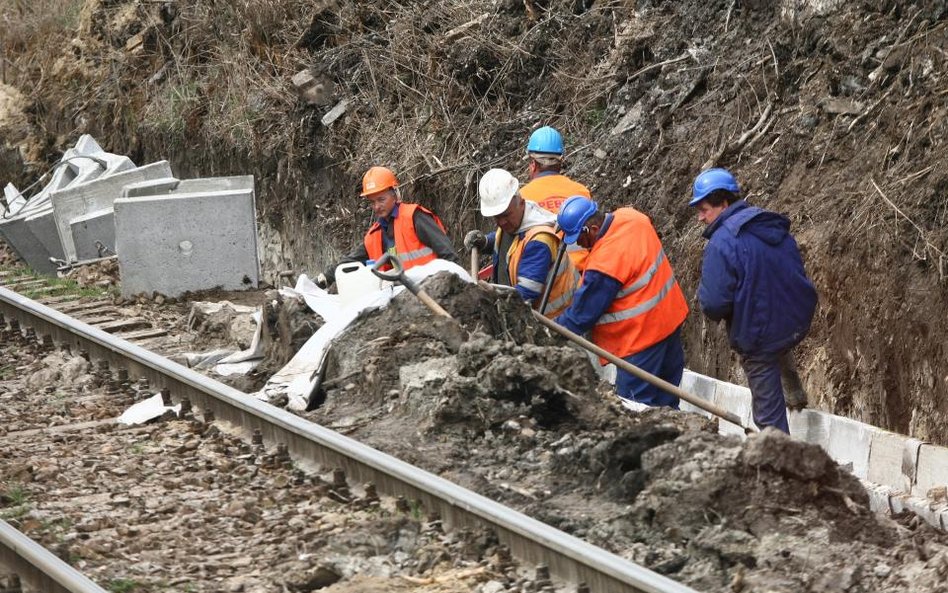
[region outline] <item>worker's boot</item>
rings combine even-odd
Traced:
[[[797,372],[792,353],[789,351],[780,356],[781,380],[783,385],[785,402],[788,410],[795,411],[799,411],[807,407],[808,403],[808,397]]]

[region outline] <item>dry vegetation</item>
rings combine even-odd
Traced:
[[[822,298],[818,322],[800,357],[818,406],[918,436],[948,443],[948,362],[939,338],[948,329],[945,254],[947,250],[944,149],[946,135],[946,7],[935,1],[858,0],[854,2],[507,0],[333,2],[300,0],[157,2],[114,0],[0,2],[4,81],[20,90],[28,104],[19,133],[3,136],[20,151],[0,151],[4,179],[30,179],[18,160],[41,169],[82,132],[90,132],[107,148],[140,162],[168,158],[178,175],[256,174],[265,260],[269,273],[286,267],[314,270],[360,235],[368,217],[354,191],[363,170],[376,162],[393,166],[407,183],[408,196],[438,209],[455,238],[477,221],[475,187],[480,173],[497,164],[520,172],[524,139],[538,123],[555,125],[566,133],[571,172],[609,206],[631,203],[652,215],[687,293],[695,290],[703,239],[683,200],[695,172],[711,162],[734,168],[760,204],[790,215]],[[686,328],[689,367],[740,379],[721,330],[694,316]],[[290,78],[308,68],[323,87],[313,106],[297,97]],[[328,127],[320,119],[343,99],[346,113]]]

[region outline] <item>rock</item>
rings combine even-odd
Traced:
[[[753,438],[748,439],[744,447],[743,454],[743,461],[753,467],[768,467],[780,473],[805,481],[827,480],[837,475],[837,465],[819,445],[805,443],[793,439],[788,435],[775,429],[767,428]]]
[[[478,593],[501,593],[506,590],[506,586],[502,583],[498,581],[489,581],[485,583],[478,589]]]

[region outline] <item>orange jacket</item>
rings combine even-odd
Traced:
[[[522,198],[535,202],[543,208],[555,214],[559,212],[560,207],[565,200],[577,194],[591,199],[590,189],[562,174],[541,174],[523,186],[520,191]],[[571,244],[568,255],[577,270],[583,270],[588,256],[588,251]]]
[[[395,255],[397,255],[404,269],[409,269],[432,261],[438,257],[431,248],[420,241],[415,231],[414,224],[414,214],[417,209],[432,216],[440,228],[444,230],[443,223],[433,212],[417,204],[400,203],[398,215],[394,220]],[[377,260],[383,255],[383,229],[377,221],[371,225],[364,238],[364,246],[370,259]]]
[[[604,349],[620,357],[624,357],[640,352],[668,337],[682,324],[688,313],[688,306],[658,237],[648,217],[634,208],[620,208],[614,212],[612,222],[604,236],[600,237],[590,251],[585,270],[595,270],[623,282],[622,287],[609,307],[596,323],[591,333],[592,341]]]
[[[523,239],[515,237],[507,253],[509,275],[512,286],[516,286],[521,281],[517,272],[521,256],[526,245],[533,240],[543,243],[551,252],[551,267],[555,264],[556,257],[561,239],[553,231],[552,227],[541,225],[529,228],[525,231]],[[554,318],[566,309],[572,302],[573,297],[580,280],[579,274],[568,258],[564,258],[561,263],[553,279],[553,284],[544,315],[549,318]],[[540,298],[534,299],[533,308],[539,309],[545,287],[540,287]],[[499,244],[500,232],[497,232],[495,243]]]
[[[520,191],[523,198],[534,202],[543,208],[555,214],[559,212],[560,207],[565,200],[577,194],[591,199],[591,195],[587,187],[561,174],[541,174],[523,186]]]

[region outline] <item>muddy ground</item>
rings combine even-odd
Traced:
[[[42,0],[29,3],[1,1],[3,28],[0,97],[0,178],[26,186],[82,133],[92,133],[109,151],[127,154],[140,163],[168,158],[179,177],[254,173],[258,183],[262,260],[271,279],[284,268],[315,272],[361,236],[370,216],[357,195],[359,177],[369,165],[387,164],[400,173],[406,196],[437,209],[459,247],[463,231],[477,225],[476,181],[492,165],[524,172],[520,155],[531,128],[552,123],[566,133],[569,173],[592,188],[595,197],[610,207],[631,203],[653,217],[686,294],[695,292],[703,240],[686,202],[690,181],[704,164],[734,168],[756,203],[789,215],[822,300],[815,327],[798,354],[815,406],[942,444],[948,443],[948,361],[940,337],[948,330],[945,255],[948,245],[945,217],[946,34],[945,3],[888,0],[832,1],[703,0],[616,2],[557,0],[393,3],[284,0],[251,3]],[[720,329],[694,313],[684,330],[689,367],[727,379],[742,379]],[[318,88],[305,100],[295,92],[290,77],[305,68],[314,74]],[[320,123],[324,114],[346,100],[345,114],[330,125]]]
[[[396,297],[387,309],[365,314],[334,344],[327,378],[346,377],[327,391],[320,407],[304,416],[440,475],[704,592],[746,591],[941,591],[948,572],[948,539],[911,517],[886,518],[870,513],[868,496],[858,480],[834,463],[819,446],[800,443],[772,430],[744,441],[717,435],[716,425],[696,415],[657,410],[636,414],[623,410],[606,384],[598,386],[588,357],[535,323],[522,300],[440,274],[424,283],[425,288],[457,321],[435,318],[408,292]]]

